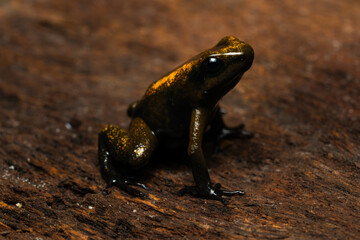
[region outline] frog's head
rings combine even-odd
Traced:
[[[198,71],[200,78],[196,85],[201,90],[197,93],[202,96],[197,95],[203,100],[212,102],[216,102],[237,84],[244,73],[251,67],[254,57],[254,52],[251,46],[246,43],[241,41],[234,37],[229,36],[223,38],[216,46],[201,53],[197,58],[199,68]]]

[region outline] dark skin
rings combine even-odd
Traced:
[[[230,36],[224,38],[214,47],[205,51],[194,57],[167,75],[151,84],[142,99],[129,106],[128,114],[132,119],[128,132],[114,125],[106,126],[99,134],[99,147],[98,152],[102,175],[107,183],[106,189],[112,186],[116,186],[133,195],[146,198],[146,194],[128,185],[137,185],[146,189],[146,186],[126,176],[128,171],[136,171],[146,165],[151,159],[155,150],[168,149],[182,149],[185,145],[196,185],[183,188],[179,194],[187,194],[208,199],[215,199],[227,204],[223,196],[241,195],[245,192],[223,190],[220,185],[211,183],[202,148],[203,136],[214,139],[218,144],[222,138],[245,137],[251,137],[250,133],[243,131],[243,125],[233,128],[226,127],[222,118],[222,111],[217,102],[237,84],[242,76],[252,65],[254,53],[250,45]],[[205,132],[210,126],[209,131]]]

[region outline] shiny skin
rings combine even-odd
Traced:
[[[220,200],[225,204],[226,200],[222,196],[242,195],[243,191],[228,191],[220,189],[220,185],[211,183],[203,152],[202,145],[204,134],[220,142],[221,138],[240,137],[248,137],[252,135],[242,130],[244,125],[234,128],[229,128],[223,122],[221,109],[218,105],[218,101],[237,84],[242,76],[252,65],[254,54],[252,47],[232,36],[222,38],[219,43],[212,48],[202,52],[160,79],[152,83],[145,93],[142,99],[129,106],[128,114],[132,119],[128,132],[114,125],[106,126],[99,134],[99,159],[102,175],[107,183],[107,187],[116,186],[135,196],[146,197],[146,194],[128,185],[138,185],[146,189],[145,185],[139,183],[126,176],[128,172],[142,168],[151,160],[155,151],[160,151],[164,149],[187,149],[187,155],[191,165],[196,187],[186,187],[179,192],[183,194],[190,194],[204,198]]]

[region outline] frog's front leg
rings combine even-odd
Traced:
[[[129,105],[128,109],[127,110],[127,115],[131,118],[132,118],[138,105],[140,101],[138,101],[140,100],[136,101]]]
[[[188,154],[192,168],[193,176],[197,187],[186,187],[180,191],[181,195],[187,193],[205,198],[219,200],[225,204],[227,201],[221,197],[226,196],[241,195],[245,193],[241,191],[228,191],[220,189],[220,184],[216,184],[215,186],[212,186],[209,175],[202,149],[202,139],[204,132],[207,120],[211,114],[207,109],[198,108],[193,110],[191,118],[189,139]]]
[[[225,110],[217,105],[213,111],[210,123],[210,129],[206,134],[206,138],[215,140],[215,151],[217,151],[221,140],[223,139],[240,138],[244,139],[248,139],[253,137],[252,133],[244,130],[244,124],[241,124],[235,127],[228,127],[225,123],[222,116],[225,112]]]
[[[128,132],[116,126],[112,125],[107,126],[99,133],[98,150],[98,156],[102,175],[107,184],[106,188],[103,193],[106,193],[108,188],[112,186],[116,186],[125,191],[133,195],[141,197],[146,197],[146,195],[136,189],[130,187],[127,185],[137,185],[146,188],[144,185],[125,176],[126,173],[130,170],[136,170],[146,165],[150,159],[157,145],[157,140],[154,134],[141,118],[135,118],[131,123]]]

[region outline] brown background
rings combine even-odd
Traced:
[[[0,237],[17,238],[69,239],[88,238],[94,239],[121,238],[201,238],[318,239],[360,239],[360,138],[360,17],[358,0],[282,1],[249,0],[195,1],[165,0],[103,1],[1,0],[0,8]],[[129,121],[125,113],[128,104],[140,98],[150,83],[197,53],[214,45],[225,35],[233,35],[251,44],[255,50],[255,60],[253,66],[234,90],[223,99],[222,104],[227,110],[226,120],[231,126],[245,121],[247,129],[255,133],[254,139],[223,141],[222,152],[208,156],[212,180],[230,189],[244,189],[247,194],[242,197],[232,197],[228,206],[224,206],[219,202],[175,195],[183,186],[193,184],[192,173],[186,164],[156,164],[147,170],[150,200],[141,200],[115,189],[107,197],[101,194],[104,183],[99,173],[97,159],[97,132],[106,124],[113,123],[127,129]]]

